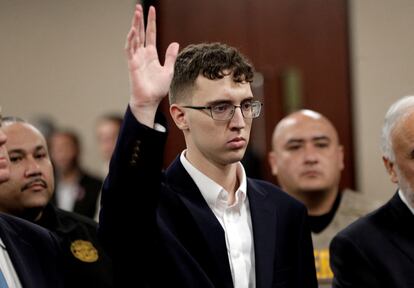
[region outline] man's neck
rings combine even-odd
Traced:
[[[229,193],[228,198],[228,203],[230,204],[234,202],[235,198],[235,193],[238,188],[240,183],[240,179],[238,179],[237,170],[238,162],[234,163],[225,165],[221,165],[213,163],[209,161],[197,161],[191,157],[188,152],[185,155],[186,158],[191,164],[208,177],[221,186]]]
[[[297,198],[304,203],[308,210],[308,214],[311,216],[318,216],[326,214],[331,210],[337,197],[339,190],[337,189],[331,189],[333,190],[315,191],[308,191],[301,193],[299,193]]]

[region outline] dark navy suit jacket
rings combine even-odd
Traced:
[[[194,182],[177,158],[166,171],[162,173],[163,153],[167,134],[156,131],[138,123],[128,109],[110,166],[110,171],[105,181],[102,194],[102,208],[100,216],[99,234],[112,256],[117,284],[132,287],[233,287],[224,231]],[[256,279],[256,287],[295,287],[306,288],[317,287],[311,239],[305,207],[272,184],[248,178],[247,189],[252,221],[255,257]]]
[[[63,287],[63,281],[61,271],[61,261],[59,255],[60,251],[59,244],[55,237],[48,231],[39,226],[18,218],[0,213],[0,236],[5,246],[21,283],[24,288],[36,288],[40,287],[45,288],[49,288]]]
[[[330,252],[331,265],[334,273],[334,287],[351,287],[378,288],[387,287],[410,288],[414,287],[414,216],[396,193],[392,199],[379,209],[356,221],[338,234],[331,243]]]

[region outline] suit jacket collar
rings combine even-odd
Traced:
[[[173,189],[191,214],[198,225],[211,251],[219,270],[224,272],[222,276],[226,283],[232,283],[230,267],[228,258],[224,231],[194,182],[180,162],[178,156],[166,172],[166,180],[171,189]],[[270,287],[273,280],[272,277],[273,273],[269,272],[274,270],[274,253],[276,234],[275,236],[276,227],[269,227],[268,223],[276,223],[276,210],[273,202],[266,200],[269,192],[262,188],[255,182],[248,178],[247,181],[247,195],[249,202],[251,214],[254,244],[256,275],[256,287]]]
[[[221,279],[222,277],[224,283],[232,283],[231,271],[228,258],[224,231],[222,227],[200,192],[196,185],[181,163],[178,156],[167,170],[166,173],[166,179],[169,186],[178,196],[191,214],[198,226],[212,254],[212,258],[216,261],[217,271],[222,272]]]
[[[34,283],[39,283],[43,282],[39,279],[37,279],[37,275],[42,275],[42,273],[37,271],[39,267],[36,262],[28,263],[31,259],[36,259],[40,256],[35,254],[32,252],[37,250],[21,235],[23,227],[19,226],[19,224],[11,226],[10,227],[9,222],[2,218],[0,218],[0,236],[5,244],[6,248],[20,281],[22,287],[33,287]],[[31,269],[26,269],[27,266],[31,267]],[[29,270],[34,272],[29,272]]]
[[[256,287],[271,287],[273,280],[275,260],[276,234],[277,215],[276,214],[275,203],[267,199],[269,191],[264,189],[254,181],[248,178],[247,185],[247,194],[249,201],[252,223],[255,254],[256,278]],[[270,223],[274,226],[269,226]]]
[[[414,264],[414,230],[411,228],[414,224],[414,216],[408,208],[402,201],[397,192],[395,194],[392,198],[388,203],[384,205],[383,209],[389,213],[386,213],[384,221],[388,221],[390,224],[389,228],[391,241],[395,244],[396,247],[409,257]]]

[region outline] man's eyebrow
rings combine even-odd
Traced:
[[[47,151],[46,147],[43,145],[39,145],[35,147],[35,152],[37,152],[41,150],[43,150]]]
[[[217,99],[206,103],[206,106],[209,106],[217,104],[222,104],[224,103],[229,104],[233,104],[233,101],[229,99]],[[248,100],[252,100],[254,99],[253,96],[248,96],[241,100],[240,103],[244,103],[243,102]]]
[[[19,148],[15,148],[15,149],[8,150],[9,155],[10,154],[13,153],[24,154],[25,152],[24,150]]]
[[[330,142],[331,140],[331,138],[327,136],[323,135],[321,136],[317,136],[312,138],[312,141],[316,141],[325,140]]]
[[[303,139],[299,138],[291,138],[293,139],[289,139],[286,143],[287,145],[290,144],[294,144],[303,143],[304,141]]]
[[[20,148],[14,148],[16,149],[12,149],[8,151],[9,155],[11,153],[13,153],[25,154],[27,152],[24,149]],[[34,151],[37,152],[41,150],[46,150],[46,147],[42,145],[39,145],[35,147]]]

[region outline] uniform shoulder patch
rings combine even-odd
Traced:
[[[76,240],[71,243],[70,249],[74,257],[84,262],[90,263],[95,262],[97,261],[99,257],[97,249],[96,249],[90,241],[82,240]]]

